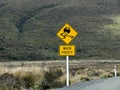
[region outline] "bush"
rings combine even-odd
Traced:
[[[26,87],[29,88],[31,87],[34,88],[36,79],[34,75],[31,73],[29,74],[24,78],[25,84]]]
[[[53,87],[57,87],[59,84],[59,86],[63,84],[60,84],[60,82],[58,82],[58,78],[62,76],[63,74],[62,70],[58,68],[57,69],[53,69],[45,73],[44,79],[46,79],[42,82],[41,86],[45,89]],[[52,82],[52,83],[51,84],[51,82]]]

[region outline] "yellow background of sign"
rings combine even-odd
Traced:
[[[68,24],[66,24],[58,31],[57,36],[61,39],[67,44],[68,44],[75,38],[78,33]],[[65,32],[63,31],[65,27],[69,27],[70,29],[70,33],[67,35],[72,36],[73,36],[73,38],[69,37],[63,38],[63,36],[60,36],[62,35],[60,34]]]
[[[59,48],[59,55],[62,56],[75,56],[75,45],[60,45]]]

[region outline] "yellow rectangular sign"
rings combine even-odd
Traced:
[[[59,55],[62,56],[75,56],[75,46],[73,45],[60,45],[59,50]]]

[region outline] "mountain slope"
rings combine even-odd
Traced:
[[[0,44],[0,58],[2,59],[19,60],[33,60],[54,59],[61,59],[63,58],[58,56],[58,48],[60,44],[64,44],[56,35],[56,34],[61,27],[66,23],[68,23],[75,28],[78,33],[79,33],[77,37],[70,43],[76,45],[77,52],[75,57],[73,58],[82,59],[120,59],[119,52],[120,52],[119,47],[120,49],[120,25],[119,27],[120,19],[120,1],[118,0],[73,0],[20,0],[1,0],[0,3]]]

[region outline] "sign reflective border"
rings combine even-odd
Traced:
[[[59,55],[62,56],[75,56],[75,46],[73,45],[60,45],[59,48]]]

